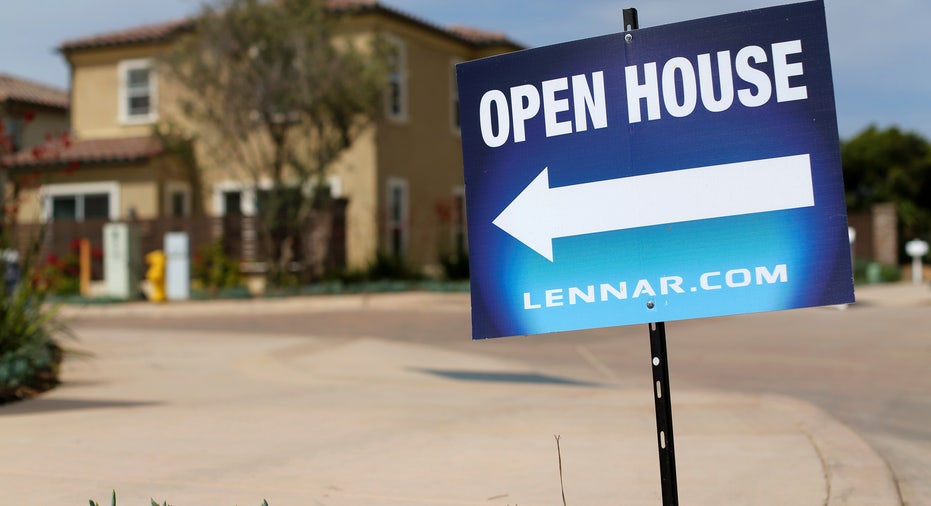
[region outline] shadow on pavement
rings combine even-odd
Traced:
[[[52,399],[39,397],[5,405],[0,405],[0,416],[31,414],[39,414],[51,412],[82,410],[108,408],[134,408],[154,406],[162,403],[155,402],[107,400],[87,399]]]
[[[480,382],[510,383],[538,384],[593,387],[601,386],[600,384],[569,379],[535,373],[517,372],[501,372],[454,370],[443,370],[415,368],[410,370],[454,380]]]

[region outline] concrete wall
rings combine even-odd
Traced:
[[[894,204],[877,204],[868,212],[855,212],[849,213],[848,220],[850,226],[856,229],[856,237],[854,247],[854,255],[856,259],[870,260],[893,265],[898,264],[899,253],[898,248],[898,232],[897,212]]]

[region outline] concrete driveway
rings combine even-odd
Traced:
[[[264,497],[272,505],[562,505],[555,436],[559,434],[567,505],[659,505],[661,501],[652,393],[648,386],[634,386],[595,351],[588,372],[542,366],[543,362],[511,352],[393,338],[404,329],[387,315],[418,314],[421,321],[459,321],[468,314],[467,298],[459,295],[409,294],[187,304],[158,307],[136,305],[68,309],[80,338],[67,344],[87,354],[67,360],[63,386],[36,399],[0,408],[0,482],[4,503],[65,505],[107,500],[115,488],[121,504],[148,504],[149,498],[176,505],[259,505]],[[902,505],[890,467],[861,436],[817,406],[791,396],[701,388],[687,381],[672,385],[681,504],[825,505]],[[250,315],[284,327],[306,319],[367,322],[377,329],[382,318],[386,335],[332,332],[190,329],[192,321],[232,322],[248,320]]]

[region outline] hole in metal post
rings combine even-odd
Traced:
[[[661,399],[662,397],[661,381],[656,381],[656,395],[657,399]]]
[[[665,433],[664,431],[660,431],[660,445],[662,449],[665,449],[666,447]]]

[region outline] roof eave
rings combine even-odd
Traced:
[[[196,16],[163,23],[164,31],[154,34],[131,35],[134,30],[138,30],[143,27],[133,28],[64,42],[56,50],[66,57],[75,52],[86,50],[148,45],[169,42],[179,35],[193,30],[196,26]],[[407,23],[412,24],[438,35],[468,45],[473,48],[485,48],[497,46],[510,50],[525,50],[525,46],[506,38],[490,40],[475,40],[433,23],[374,1],[361,2],[361,1],[329,6],[330,11],[337,16],[350,16],[377,13]]]
[[[70,104],[53,103],[51,102],[35,100],[21,97],[8,97],[4,100],[0,101],[7,104],[18,104],[32,108],[41,108],[64,112],[68,112],[70,109]]]
[[[352,15],[378,13],[405,23],[410,23],[435,34],[457,42],[466,44],[475,49],[483,49],[498,46],[513,51],[526,49],[526,47],[505,37],[500,39],[478,41],[457,33],[452,30],[384,5],[378,2],[359,4],[334,11],[338,15]]]

